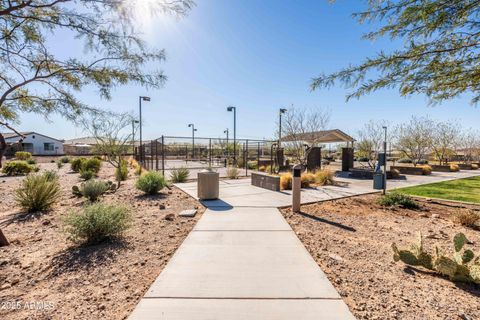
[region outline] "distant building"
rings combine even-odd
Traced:
[[[2,133],[9,148],[7,148],[6,155],[11,154],[15,152],[20,150],[32,153],[34,155],[64,155],[63,141],[35,132],[20,132],[24,137],[21,136],[15,133]]]
[[[84,137],[80,138],[76,138],[74,139],[65,140],[63,145],[64,147],[65,153],[69,155],[89,155],[93,153],[93,150],[97,143],[95,138],[93,137]]]

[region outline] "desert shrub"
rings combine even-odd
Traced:
[[[390,169],[390,172],[391,178],[399,178],[400,176],[400,171],[397,169]]]
[[[291,190],[292,188],[292,174],[289,172],[285,173],[280,175],[280,186],[281,190]]]
[[[228,178],[231,179],[237,179],[239,174],[239,170],[235,167],[231,166],[232,167],[227,168],[227,172],[226,173]]]
[[[52,181],[58,179],[59,177],[56,171],[54,170],[47,170],[43,172],[43,174],[48,181]]]
[[[431,166],[427,165],[423,165],[422,167],[421,165],[422,170],[422,174],[425,175],[430,175],[432,173],[432,169]]]
[[[95,174],[92,170],[88,170],[81,168],[79,172],[80,174],[80,178],[84,180],[88,180],[92,179],[95,175]]]
[[[238,168],[244,168],[245,164],[244,158],[241,156],[239,157],[237,157],[236,162]]]
[[[131,216],[130,211],[126,206],[115,204],[106,204],[99,202],[85,206],[81,211],[71,212],[65,220],[65,229],[70,235],[70,237],[74,242],[88,244],[96,244],[106,240],[118,237],[131,226]]]
[[[115,175],[116,181],[123,181],[127,180],[128,176],[128,170],[127,161],[123,160],[122,160],[119,167],[115,169]]]
[[[399,163],[412,163],[413,161],[411,159],[407,158],[402,158],[397,161]]]
[[[83,164],[86,160],[86,158],[82,157],[78,157],[80,158],[75,158],[70,161],[71,169],[71,170],[75,172],[79,172],[82,167]]]
[[[139,176],[140,175],[142,174],[143,170],[141,166],[142,165],[138,165],[134,170],[135,175]]]
[[[417,163],[421,165],[425,165],[428,164],[428,160],[424,159],[420,159]]]
[[[247,164],[248,169],[251,170],[256,170],[258,165],[257,166],[257,161],[248,161]]]
[[[45,174],[36,174],[28,175],[21,183],[20,187],[15,190],[15,199],[18,205],[29,212],[45,211],[51,208],[58,200],[61,194],[60,184],[59,183],[58,178],[52,178],[52,176],[44,173]]]
[[[267,171],[266,170],[266,167],[264,166],[260,166],[258,169],[258,171],[263,172]]]
[[[86,170],[92,171],[93,173],[97,174],[100,170],[102,162],[99,159],[95,158],[91,158],[84,161],[83,161],[81,165],[81,169]]]
[[[407,195],[397,192],[392,192],[385,195],[384,195],[378,199],[378,203],[383,206],[398,206],[403,207],[409,209],[417,209],[419,206],[417,202],[411,197]]]
[[[475,227],[480,220],[480,215],[472,210],[456,210],[452,215],[452,220],[454,223],[462,225],[468,227]]]
[[[59,161],[60,162],[64,164],[68,163],[70,162],[70,158],[68,156],[64,156],[60,158]]]
[[[136,182],[136,188],[148,194],[154,194],[164,188],[167,184],[165,179],[163,175],[155,171],[149,171],[143,175],[138,178]]]
[[[474,170],[477,170],[479,168],[478,164],[471,164],[471,168]]]
[[[268,165],[267,167],[266,165],[265,172],[268,173],[272,173],[270,172],[276,173],[278,171],[278,167],[276,165],[270,166],[272,165]]]
[[[315,175],[312,173],[306,172],[308,173],[305,173],[301,174],[301,186],[302,188],[306,188],[308,187],[315,182]]]
[[[58,169],[61,169],[63,167],[64,163],[60,161],[57,161],[56,164]]]
[[[33,165],[37,164],[37,161],[35,159],[31,158],[30,158],[26,160],[27,163],[31,165]]]
[[[459,164],[450,164],[450,171],[454,172],[458,172],[460,169],[458,165]]]
[[[360,157],[356,160],[359,162],[368,162],[369,160],[369,158],[365,157]]]
[[[323,169],[316,172],[315,177],[315,182],[320,185],[330,185],[334,184],[334,175],[332,171],[327,169]]]
[[[2,172],[9,176],[24,175],[28,174],[35,171],[38,171],[36,166],[29,164],[25,161],[21,160],[15,160],[7,163],[5,165],[2,170]]]
[[[18,160],[27,160],[32,158],[32,154],[29,152],[22,151],[18,151],[16,152],[15,153],[15,158]]]
[[[88,199],[89,201],[94,202],[98,200],[101,195],[114,188],[113,184],[110,182],[92,179],[85,182],[80,185],[80,187],[74,186],[72,188],[72,193],[78,196],[82,196]]]
[[[190,172],[187,167],[182,167],[178,168],[174,168],[171,173],[171,181],[175,183],[180,183],[184,182],[188,179]]]
[[[93,158],[99,160],[99,161],[103,161],[103,160],[102,156],[98,155],[94,155]]]

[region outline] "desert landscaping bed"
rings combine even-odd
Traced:
[[[80,208],[84,200],[71,194],[72,185],[80,183],[79,175],[69,172],[69,164],[59,170],[62,189],[61,201],[49,212],[27,218],[15,204],[13,190],[24,177],[0,177],[0,223],[3,231],[10,242],[10,246],[0,247],[0,319],[125,319],[163,268],[199,218],[204,210],[200,204],[175,187],[161,190],[157,195],[147,196],[134,187],[135,177],[132,173],[117,191],[104,196],[106,202],[124,203],[132,209],[133,220],[132,225],[122,239],[91,246],[80,246],[70,241],[63,229],[63,222],[68,212]],[[114,169],[104,162],[98,178],[113,180]],[[193,218],[180,217],[176,215],[182,210],[195,208],[200,212]],[[56,169],[56,163],[40,163],[42,169]]]
[[[391,245],[393,241],[401,248],[409,247],[415,240],[417,230],[423,233],[427,250],[432,252],[435,245],[448,254],[453,255],[452,237],[459,232],[463,232],[472,243],[468,246],[478,255],[480,251],[480,231],[453,224],[450,215],[456,210],[479,210],[480,206],[464,206],[467,208],[456,208],[460,204],[420,201],[420,210],[411,210],[399,208],[387,209],[375,204],[379,195],[369,195],[302,206],[302,213],[292,213],[290,209],[283,209],[282,213],[322,269],[339,292],[355,316],[360,319],[480,319],[480,286],[473,284],[455,283],[422,268],[408,267],[400,261],[394,263]]]

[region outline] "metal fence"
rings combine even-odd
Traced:
[[[157,170],[168,176],[171,171],[176,168],[187,167],[190,171],[190,179],[196,178],[196,172],[210,167],[220,173],[220,176],[227,176],[227,168],[234,165],[239,168],[239,175],[246,176],[249,174],[249,170],[256,170],[260,166],[269,166],[273,161],[273,153],[274,141],[245,139],[236,139],[234,144],[233,139],[216,138],[161,136],[160,138],[148,141],[135,148],[135,158],[146,170]]]

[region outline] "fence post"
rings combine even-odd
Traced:
[[[159,165],[158,160],[158,139],[155,139],[155,157],[156,167],[156,171],[158,171],[158,163]]]
[[[245,160],[244,158],[245,168],[245,173],[247,177],[248,175],[248,146],[249,142],[247,138],[246,142],[245,151],[245,156],[244,154]]]
[[[260,165],[259,166],[260,160],[260,142],[257,142],[257,170],[259,169]]]
[[[164,177],[165,175],[165,157],[164,140],[164,136],[162,135],[161,139],[162,143],[161,147],[162,155],[162,173]]]
[[[210,137],[209,142],[209,167],[213,166],[212,165],[212,140]]]

